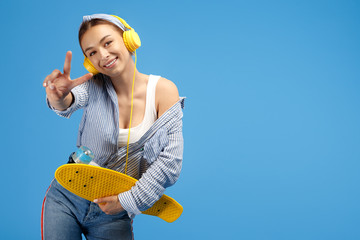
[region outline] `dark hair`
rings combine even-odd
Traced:
[[[120,32],[121,36],[123,35],[123,30],[119,28],[119,27],[108,21],[101,19],[92,19],[92,20],[84,22],[80,25],[78,36],[78,38],[80,46],[81,46],[81,42],[82,38],[86,31],[90,29],[92,27],[98,25],[105,24],[113,26],[116,30]]]

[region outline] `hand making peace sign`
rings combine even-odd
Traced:
[[[56,69],[49,75],[44,79],[43,85],[46,89],[47,98],[52,106],[59,110],[63,110],[69,107],[72,101],[73,95],[68,93],[70,93],[71,89],[89,80],[94,74],[88,73],[76,79],[72,80],[70,78],[72,52],[68,51],[66,54],[63,73],[62,74],[60,70]]]

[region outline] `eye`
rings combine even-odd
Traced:
[[[105,43],[105,47],[111,44],[112,42],[113,41],[109,41]]]
[[[95,51],[91,52],[90,52],[89,56],[93,56],[95,53]]]

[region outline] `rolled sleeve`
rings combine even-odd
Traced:
[[[138,208],[135,201],[133,196],[132,195],[131,191],[127,191],[118,195],[119,202],[120,202],[123,208],[127,211],[129,216],[132,218],[136,215],[142,214],[141,213],[141,212]]]

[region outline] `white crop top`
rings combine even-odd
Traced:
[[[161,76],[150,75],[147,86],[145,112],[143,120],[140,124],[136,126],[131,128],[130,133],[130,143],[133,143],[139,140],[150,128],[157,118],[157,113],[155,103],[155,95],[156,87],[157,83]],[[127,146],[128,135],[129,129],[119,129],[119,134],[118,143],[119,147]]]

